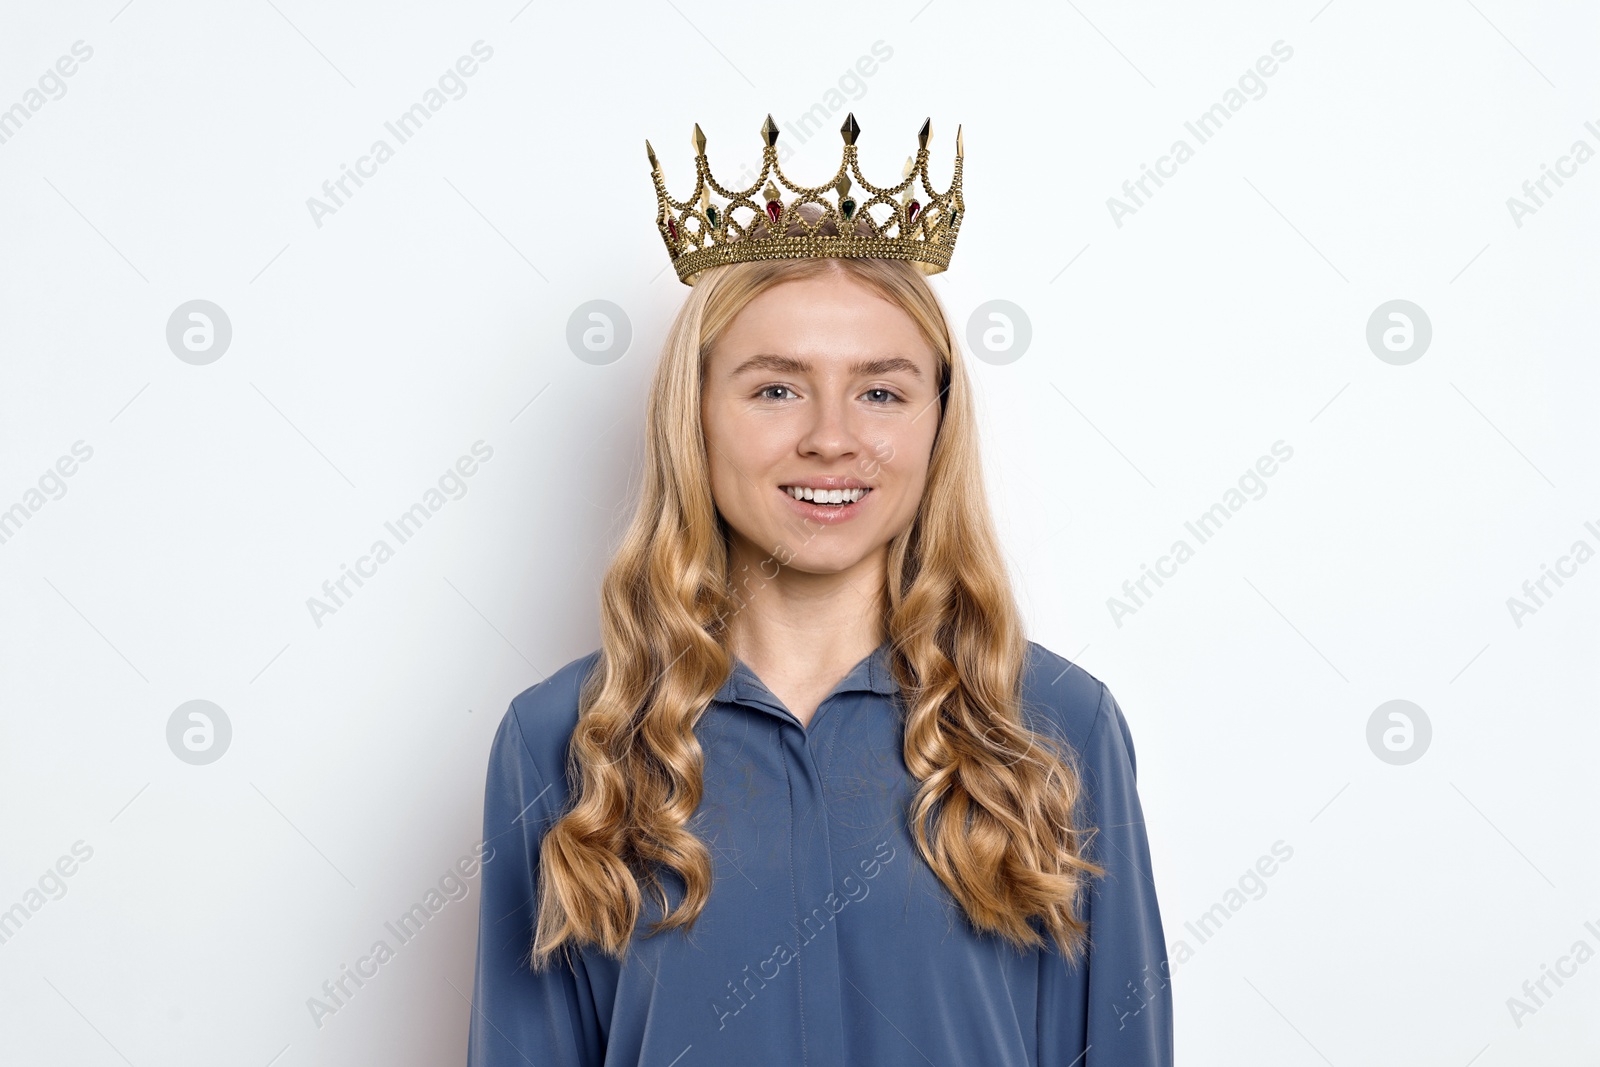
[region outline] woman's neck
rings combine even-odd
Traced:
[[[885,626],[887,547],[835,572],[800,572],[749,546],[730,548],[731,617],[727,620],[733,651],[763,678],[817,673],[832,677],[843,673],[879,646],[888,635]]]

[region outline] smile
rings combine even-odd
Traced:
[[[827,489],[796,486],[778,486],[787,506],[800,519],[824,526],[836,526],[850,521],[870,505],[871,488]]]
[[[782,486],[780,488],[796,500],[806,501],[825,506],[840,505],[855,503],[872,491],[866,488],[844,489],[813,489],[806,487]]]

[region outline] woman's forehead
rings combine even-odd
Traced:
[[[737,313],[720,334],[712,350],[742,360],[759,353],[825,360],[854,360],[890,354],[932,357],[920,327],[908,312],[880,294],[860,284],[845,285],[822,283],[820,279],[809,278],[784,283],[760,294]]]

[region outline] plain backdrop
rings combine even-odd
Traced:
[[[792,179],[820,183],[837,169],[845,112],[857,116],[863,169],[891,185],[931,116],[931,173],[942,188],[963,126],[967,214],[951,269],[933,281],[963,339],[980,406],[991,501],[1032,637],[1108,683],[1131,726],[1169,952],[1182,1064],[1362,1065],[1578,1063],[1600,1056],[1600,863],[1594,850],[1600,485],[1594,466],[1600,17],[1576,5],[1496,1],[1185,4],[821,3],[792,7],[677,0],[622,5],[203,3],[162,0],[46,5],[9,0],[0,19],[0,678],[0,1005],[8,1064],[440,1065],[464,1060],[478,914],[477,879],[451,876],[479,841],[487,746],[512,696],[598,645],[596,585],[637,491],[644,395],[667,323],[685,296],[657,233],[646,137],[675,196],[693,191],[693,123],[725,184],[760,162],[760,124],[772,113]],[[432,918],[331,1013],[312,1004],[419,901]],[[387,526],[418,503],[426,515],[402,542]],[[419,103],[426,114],[403,141],[387,127]]]

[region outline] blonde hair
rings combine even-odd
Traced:
[[[621,959],[639,918],[643,891],[651,890],[662,915],[648,932],[692,926],[710,896],[712,877],[709,849],[687,826],[702,798],[703,753],[693,727],[733,668],[726,620],[739,606],[730,582],[727,534],[714,504],[700,417],[701,384],[707,354],[728,324],[754,297],[786,281],[839,271],[906,311],[926,337],[940,365],[941,411],[918,516],[888,543],[885,623],[893,675],[905,697],[903,757],[918,786],[906,816],[917,850],[975,925],[1026,950],[1044,943],[1034,920],[1075,960],[1087,931],[1077,909],[1087,878],[1105,873],[1082,851],[1092,830],[1074,825],[1081,786],[1074,752],[1026,725],[1019,696],[1027,644],[992,525],[982,482],[971,391],[954,335],[935,293],[915,264],[881,259],[809,258],[716,266],[702,273],[670,327],[648,401],[645,465],[638,508],[602,581],[602,655],[583,688],[565,769],[575,795],[543,839],[532,962],[540,968],[560,946],[587,942]],[[675,871],[685,894],[672,912],[659,874]]]

